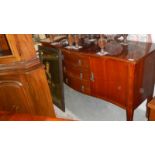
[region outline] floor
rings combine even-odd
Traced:
[[[70,118],[77,120],[86,121],[125,121],[126,119],[126,111],[110,103],[100,99],[86,95],[83,94],[76,91],[64,84],[64,88],[65,98],[66,109],[65,113],[55,106],[56,115],[59,117]],[[145,107],[145,103],[144,103],[135,110],[134,117],[134,121],[145,121],[147,120],[145,116],[146,108],[143,107]]]

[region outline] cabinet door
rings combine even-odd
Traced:
[[[90,57],[90,70],[91,70],[90,72],[91,76],[90,74],[91,79],[90,77],[91,81],[91,90],[92,96],[94,96],[102,98],[107,96],[107,86],[106,79],[105,64],[105,59],[93,57]]]
[[[31,103],[30,105],[30,97],[28,92],[26,86],[22,80],[14,77],[12,76],[5,76],[0,78],[0,110],[3,111],[7,111],[15,113],[34,113],[33,108]]]
[[[40,57],[45,66],[46,72],[47,77],[49,86],[50,88],[53,101],[54,104],[58,106],[61,110],[65,111],[64,95],[63,80],[62,60],[62,55],[60,50],[56,48],[41,46],[39,48],[40,54],[42,51],[42,55],[41,53]]]
[[[107,98],[111,100],[121,106],[124,107],[126,106],[128,93],[128,78],[129,80],[128,73],[128,63],[126,62],[120,61],[116,59],[110,59],[110,58],[105,60],[106,79],[107,87]]]
[[[91,57],[90,60],[92,78],[91,83],[91,87],[92,95],[98,97],[106,99],[121,106],[121,107],[125,107],[126,101],[127,101],[128,85],[128,65],[126,62],[122,62],[114,59],[108,58],[95,58]]]

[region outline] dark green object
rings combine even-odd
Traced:
[[[60,50],[56,48],[43,46],[39,46],[39,55],[40,59],[45,66],[46,72],[47,77],[49,85],[50,88],[53,101],[53,103],[57,106],[62,110],[65,111],[64,94],[63,79],[62,62],[62,54]]]

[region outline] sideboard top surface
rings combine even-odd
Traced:
[[[45,45],[56,47],[69,52],[80,53],[91,56],[102,57],[111,57],[122,60],[129,61],[133,61],[133,62],[137,61],[142,58],[152,53],[153,52],[155,52],[155,44],[151,43],[139,42],[132,41],[128,41],[128,45],[122,45],[118,42],[113,42],[107,43],[107,45],[105,47],[105,52],[106,50],[109,54],[102,56],[101,56],[96,53],[100,51],[100,49],[95,43],[87,44],[83,44],[81,49],[75,50],[77,49],[68,49],[60,43],[61,44],[57,45],[52,46],[50,42],[46,40],[45,42],[43,39],[41,43]]]

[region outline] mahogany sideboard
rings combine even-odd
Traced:
[[[63,57],[63,64],[64,82],[71,87],[76,90],[89,95],[106,100],[126,110],[127,120],[129,121],[133,120],[134,111],[146,98],[148,103],[153,97],[154,86],[155,78],[155,45],[150,43],[134,42],[130,41],[126,47],[117,42],[112,42],[107,44],[105,49],[109,54],[101,56],[96,53],[100,50],[94,43],[87,45],[83,44],[83,48],[77,50],[73,49],[68,49],[64,46],[60,44],[55,46],[51,45],[48,41],[42,41],[42,45],[52,47],[58,48],[62,51]]]

